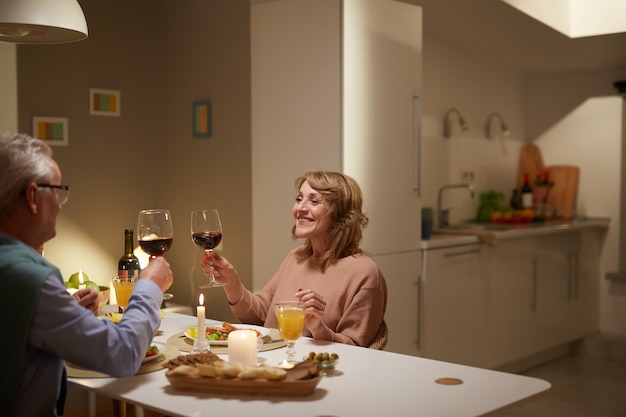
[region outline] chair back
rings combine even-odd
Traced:
[[[388,328],[386,322],[383,320],[381,324],[377,333],[372,341],[367,347],[371,349],[383,350],[387,343],[388,339]]]

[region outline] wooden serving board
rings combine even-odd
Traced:
[[[185,391],[204,392],[242,396],[274,396],[297,397],[306,396],[313,393],[322,376],[302,380],[292,381],[245,380],[237,379],[213,378],[204,377],[196,378],[184,376],[169,376],[168,374],[167,378],[172,386],[177,389]]]
[[[546,204],[560,210],[563,218],[567,220],[574,218],[576,211],[576,205],[580,172],[580,168],[576,166],[562,165],[546,166],[550,173],[551,177],[553,178],[554,184],[551,188],[547,197]]]
[[[524,180],[524,175],[528,173],[531,184],[533,183],[537,172],[544,169],[544,162],[539,148],[536,145],[528,144],[523,146],[520,152],[517,181],[517,189],[521,190]]]

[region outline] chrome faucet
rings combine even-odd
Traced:
[[[440,188],[438,194],[438,204],[437,208],[438,220],[438,226],[441,227],[447,226],[449,223],[449,209],[445,210],[442,210],[442,199],[443,191],[447,189],[460,188],[465,188],[469,190],[471,198],[474,198],[474,189],[471,184],[455,184],[451,185],[447,185]]]

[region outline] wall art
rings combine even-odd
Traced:
[[[211,100],[200,100],[198,101],[194,101],[192,105],[192,111],[193,115],[192,120],[192,130],[194,138],[203,138],[210,137],[212,132],[211,113]]]
[[[119,117],[121,112],[121,100],[120,91],[116,90],[110,90],[93,88],[89,90],[89,103],[90,115],[105,116],[114,116]]]
[[[33,119],[33,137],[46,141],[49,145],[58,146],[68,146],[68,118],[34,116]]]

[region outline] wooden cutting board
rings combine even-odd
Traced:
[[[554,165],[545,167],[550,170],[550,174],[553,179],[554,184],[551,188],[546,201],[548,206],[552,206],[560,210],[564,219],[572,219],[575,215],[580,172],[580,168],[576,166],[562,165]]]
[[[520,190],[524,182],[525,173],[529,175],[529,179],[532,185],[537,172],[544,169],[544,162],[539,148],[536,145],[528,144],[523,146],[520,152],[517,181],[517,189]]]

